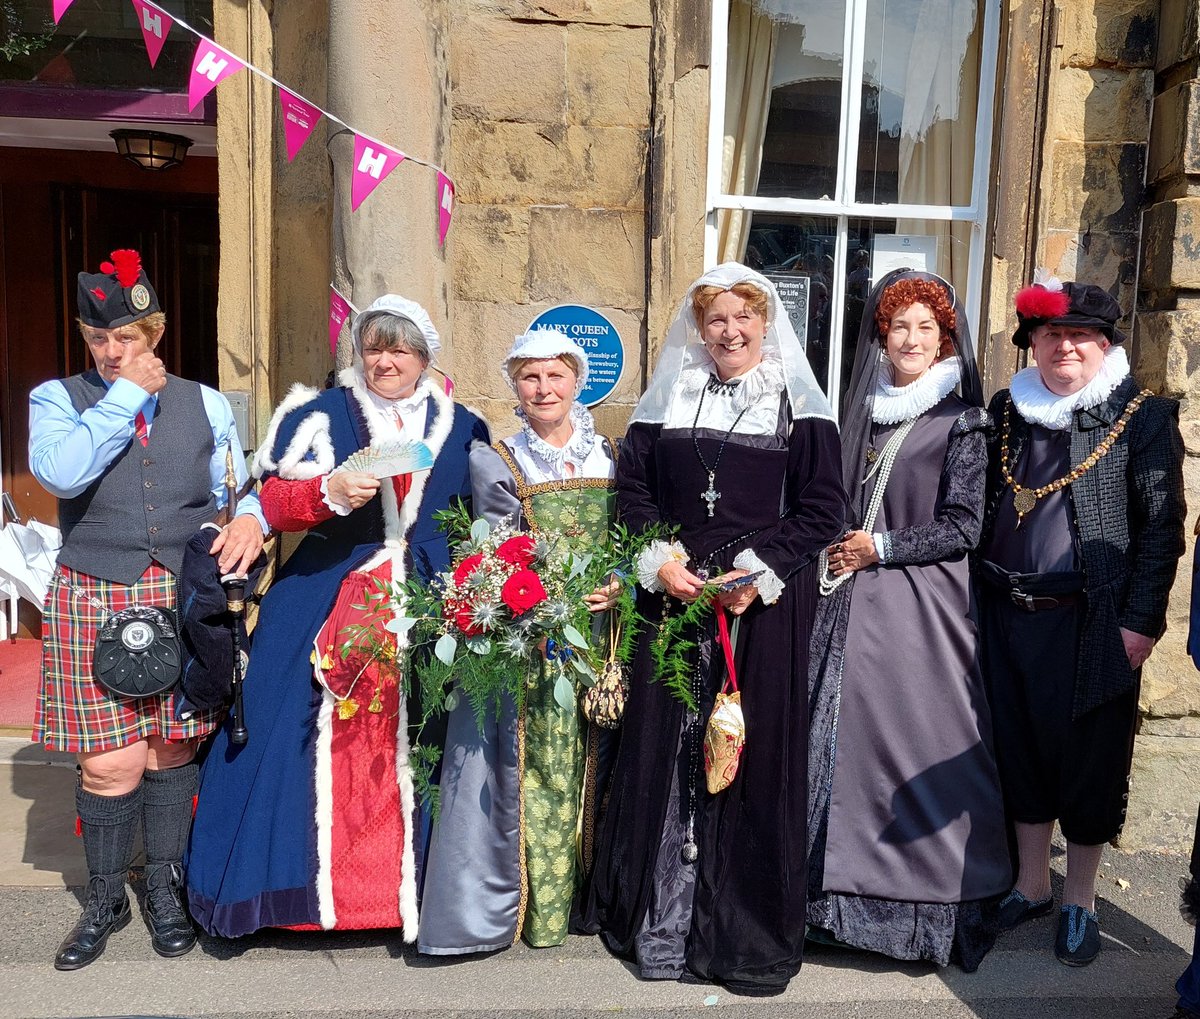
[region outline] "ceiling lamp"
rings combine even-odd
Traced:
[[[192,144],[192,140],[186,137],[152,131],[121,129],[110,132],[119,155],[147,170],[163,170],[182,164],[188,149]]]

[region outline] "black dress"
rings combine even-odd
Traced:
[[[651,648],[664,607],[664,594],[639,593],[639,610],[652,623],[641,635],[584,921],[617,953],[638,959],[644,978],[673,978],[685,971],[747,993],[772,994],[784,989],[802,961],[805,906],[808,641],[817,597],[814,556],[839,533],[844,515],[839,442],[835,426],[826,419],[791,420],[785,399],[775,435],[730,435],[714,481],[722,495],[711,518],[701,495],[709,484],[694,443],[711,466],[725,434],[634,423],[626,436],[617,474],[619,511],[626,525],[639,529],[660,521],[679,526],[678,537],[691,556],[690,568],[726,569],[737,553],[750,548],[786,583],[777,601],[767,606],[758,598],[742,617],[736,659],[746,725],[746,746],[734,784],[714,797],[708,794],[689,739],[685,708],[662,685],[653,683]],[[708,629],[700,637],[701,731],[722,678]],[[697,862],[685,863],[682,857],[691,788],[696,798]]]

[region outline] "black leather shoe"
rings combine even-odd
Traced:
[[[1001,931],[1009,930],[1026,921],[1048,914],[1054,905],[1052,896],[1036,901],[1029,899],[1014,887],[1001,902],[999,908],[998,926]]]
[[[1086,966],[1099,955],[1101,944],[1097,914],[1075,904],[1061,906],[1058,929],[1055,946],[1055,953],[1060,962],[1072,966]]]
[[[195,930],[181,902],[182,868],[177,864],[163,864],[147,870],[147,892],[144,910],[144,918],[151,935],[152,946],[158,955],[170,958],[181,956],[194,949],[197,939]]]
[[[101,878],[92,878],[89,887],[89,896],[80,919],[60,946],[53,964],[58,971],[70,971],[79,969],[91,963],[103,953],[109,936],[127,925],[131,918],[131,907],[127,896],[122,892],[119,904],[114,905],[108,891],[107,883]]]

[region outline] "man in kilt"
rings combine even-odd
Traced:
[[[100,626],[113,614],[134,606],[174,609],[178,576],[187,540],[224,505],[226,448],[237,439],[231,408],[221,393],[169,374],[154,351],[165,330],[165,315],[135,251],[115,251],[99,272],[78,276],[78,324],[95,369],[40,385],[31,393],[29,458],[33,475],[58,499],[63,545],[44,611],[42,677],[33,737],[48,749],[77,753],[80,773],[76,801],[90,878],[83,913],[55,956],[55,968],[73,971],[100,956],[111,933],[130,922],[131,909],[125,885],[139,823],[146,856],[146,921],[156,953],[172,958],[192,949],[197,938],[181,902],[182,856],[191,823],[197,772],[195,746],[220,720],[216,711],[180,715],[172,691],[141,697],[121,697],[93,678],[93,655]],[[268,529],[255,496],[249,496],[211,546],[220,572],[245,572],[260,551]],[[247,477],[241,455],[234,457],[239,484]]]
[[[1093,962],[1101,948],[1094,887],[1104,844],[1119,834],[1125,818],[1141,668],[1164,631],[1168,597],[1184,545],[1183,450],[1176,402],[1148,394],[1130,375],[1116,300],[1098,286],[1041,277],[1017,295],[1018,328],[1012,342],[1035,357],[990,404],[995,433],[989,448],[988,492],[980,550],[982,655],[995,732],[995,745],[1006,809],[1015,830],[1019,867],[1015,886],[1000,906],[1002,930],[1053,910],[1049,865],[1053,825],[1057,819],[1067,844],[1067,869],[1054,952],[1061,962],[1078,967]]]

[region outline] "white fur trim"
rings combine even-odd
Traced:
[[[335,712],[336,697],[327,689],[322,688],[322,699],[318,715],[315,754],[315,786],[318,866],[316,878],[316,887],[319,910],[319,921],[323,929],[334,929],[336,922],[331,868],[333,805],[332,772],[332,722]]]
[[[300,421],[287,448],[279,460],[276,468],[279,477],[289,480],[308,480],[331,472],[336,464],[330,433],[330,420],[326,412],[314,411]],[[313,458],[309,459],[310,452]]]
[[[770,605],[776,602],[784,590],[784,583],[772,569],[751,549],[746,549],[736,555],[733,561],[734,568],[747,570],[749,572],[761,572],[762,574],[755,582],[760,597],[764,604]]]
[[[251,465],[251,474],[256,478],[260,478],[269,471],[275,470],[278,466],[272,456],[279,428],[284,418],[292,411],[316,398],[319,394],[319,390],[296,382],[272,415],[265,440],[256,452]]]
[[[667,542],[655,539],[639,554],[636,566],[638,581],[645,590],[652,593],[662,592],[664,588],[658,577],[658,571],[666,562],[675,561],[685,566],[690,562],[690,556],[682,544],[674,540]]]
[[[1076,393],[1064,397],[1054,393],[1045,385],[1037,365],[1023,369],[1014,376],[1010,385],[1010,394],[1018,412],[1028,423],[1040,425],[1053,430],[1066,430],[1070,428],[1075,410],[1094,408],[1104,402],[1130,373],[1128,359],[1123,347],[1115,344],[1108,348],[1097,373],[1087,385]]]
[[[940,403],[961,381],[961,362],[955,355],[933,364],[925,374],[907,385],[895,386],[890,383],[893,373],[890,361],[882,365],[879,373],[876,391],[872,405],[872,418],[876,424],[896,424],[922,415]]]

